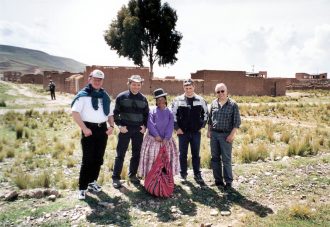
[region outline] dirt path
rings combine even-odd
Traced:
[[[14,100],[12,104],[21,106],[25,106],[22,108],[8,108],[0,109],[0,114],[4,114],[9,111],[24,112],[27,110],[32,109],[42,112],[47,111],[55,111],[63,109],[66,111],[70,111],[70,105],[72,101],[74,95],[60,92],[56,92],[56,100],[51,100],[50,96],[48,93],[44,95],[37,92],[31,89],[28,85],[22,84],[15,84],[8,82],[0,80],[0,83],[12,88],[7,92],[8,95],[13,96],[17,96],[18,98]],[[37,105],[43,107],[33,107]],[[25,98],[19,98],[23,96]]]

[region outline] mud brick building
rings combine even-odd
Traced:
[[[199,79],[204,81],[204,87],[203,94],[213,94],[216,83],[224,83],[226,84],[231,95],[254,95],[259,96],[263,95],[270,96],[281,96],[285,95],[286,90],[286,86],[285,81],[277,80],[278,79],[267,78],[267,73],[264,71],[254,74],[251,76],[244,71],[235,71],[213,70],[201,70],[191,74],[191,79]]]
[[[41,74],[24,74],[24,75],[20,77],[20,83],[24,83],[39,84],[43,84],[43,75]]]
[[[22,75],[22,73],[21,72],[11,71],[4,71],[3,74],[3,80],[6,81],[14,82],[18,82],[20,78]]]

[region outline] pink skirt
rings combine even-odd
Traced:
[[[145,178],[148,173],[150,170],[159,152],[161,146],[161,142],[157,142],[154,137],[153,137],[148,134],[144,137],[144,138],[141,149],[139,165],[138,170],[138,176]],[[170,159],[173,175],[178,175],[180,171],[179,157],[179,153],[174,139],[172,137],[171,139],[165,142],[165,147]]]

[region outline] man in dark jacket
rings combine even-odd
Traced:
[[[55,93],[55,87],[56,87],[55,83],[51,80],[50,81],[49,85],[48,85],[51,97],[52,100],[56,100]]]
[[[208,113],[206,101],[200,96],[195,94],[194,91],[195,88],[193,80],[189,79],[185,80],[183,84],[184,94],[181,95],[175,98],[172,104],[172,109],[174,117],[174,126],[179,140],[180,162],[181,169],[180,173],[181,175],[182,181],[185,181],[187,176],[187,157],[189,143],[191,148],[192,160],[193,169],[196,182],[201,185],[205,184],[202,178],[200,170],[200,148],[201,134],[200,130],[206,125]]]
[[[120,131],[118,135],[118,142],[116,150],[117,154],[115,161],[112,179],[114,188],[121,188],[120,176],[122,171],[125,156],[130,140],[132,141],[132,156],[130,160],[129,172],[128,174],[129,178],[132,183],[139,183],[139,180],[136,175],[139,163],[141,146],[143,141],[143,137],[146,130],[149,108],[146,97],[140,93],[142,86],[143,79],[138,75],[132,75],[128,80],[128,84],[129,90],[122,92],[117,97],[114,112],[114,120]]]

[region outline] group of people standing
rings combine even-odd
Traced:
[[[91,72],[88,85],[77,94],[72,103],[72,114],[74,120],[82,130],[81,143],[83,153],[79,179],[79,199],[85,199],[86,191],[98,192],[102,190],[101,186],[96,182],[100,171],[107,142],[108,135],[111,135],[116,124],[119,130],[112,180],[113,188],[122,188],[121,175],[126,152],[131,140],[132,152],[129,167],[128,178],[134,184],[140,184],[140,178],[145,178],[150,170],[156,158],[161,147],[165,147],[170,161],[173,175],[180,175],[182,182],[187,181],[187,158],[189,144],[191,150],[194,179],[199,185],[205,185],[200,169],[200,157],[201,129],[208,125],[207,135],[211,140],[211,163],[216,186],[231,188],[233,179],[231,164],[232,150],[232,143],[241,122],[237,104],[229,98],[226,85],[222,83],[216,85],[215,90],[217,97],[211,104],[209,109],[205,100],[194,92],[195,87],[193,79],[186,79],[183,84],[184,94],[175,98],[169,109],[167,101],[167,94],[161,87],[153,92],[156,107],[149,110],[149,105],[145,96],[140,92],[144,80],[138,75],[132,75],[127,82],[128,90],[121,93],[116,97],[114,110],[112,109],[110,97],[102,87],[104,79],[104,73],[98,69]],[[178,148],[172,135],[175,130],[178,140]]]

